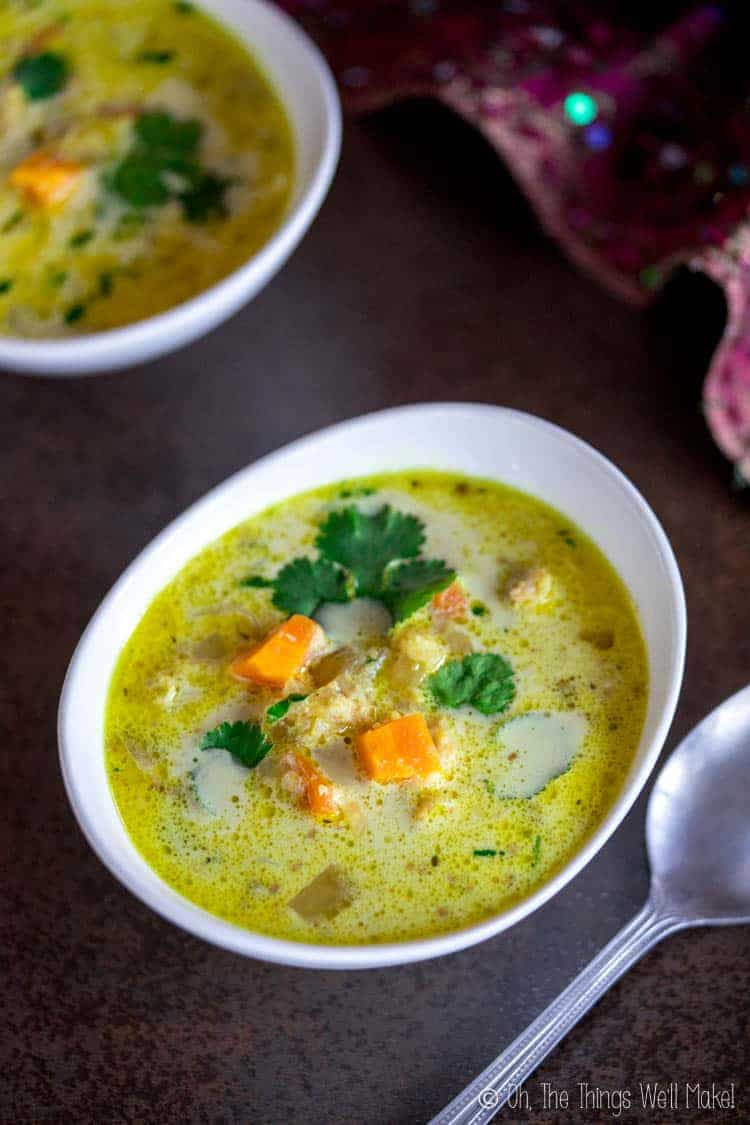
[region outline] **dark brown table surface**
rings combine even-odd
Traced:
[[[495,402],[539,413],[591,441],[624,470],[652,503],[674,544],[687,589],[690,635],[686,680],[669,748],[709,709],[750,679],[749,504],[730,489],[731,473],[710,443],[698,408],[700,379],[723,323],[723,299],[700,277],[679,277],[649,314],[620,305],[574,271],[541,233],[503,169],[473,133],[436,108],[414,105],[347,127],[340,174],[318,220],[291,262],[256,301],[212,335],[181,353],[131,372],[79,381],[0,376],[1,678],[0,869],[3,883],[0,1060],[0,1121],[414,1124],[424,1122],[539,1012],[642,903],[648,883],[643,840],[645,797],[593,863],[547,906],[495,940],[438,961],[382,971],[340,973],[303,971],[256,963],[210,947],[161,921],[119,886],[85,844],[65,799],[57,762],[55,714],[63,673],[80,632],[118,573],[165,523],[230,472],[303,433],[356,414],[403,402],[455,399]],[[615,1116],[577,1108],[578,1083],[632,1092],[635,1104],[619,1121],[750,1121],[748,930],[732,929],[682,932],[651,953],[589,1014],[529,1083],[532,1112],[506,1111],[501,1120],[601,1122]],[[736,1084],[735,1113],[638,1111],[638,1082]],[[541,1081],[569,1091],[573,1109],[556,1115],[541,1108]]]

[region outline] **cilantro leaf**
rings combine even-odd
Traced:
[[[163,110],[141,114],[135,126],[136,144],[154,153],[158,152],[172,159],[194,156],[202,133],[202,123],[196,119],[179,120]]]
[[[274,581],[258,575],[251,575],[241,580],[239,584],[244,587],[255,588],[272,588],[274,585]]]
[[[171,61],[175,56],[174,51],[168,50],[143,50],[137,56],[137,61],[146,63],[157,64],[165,64]]]
[[[57,94],[67,83],[69,71],[68,64],[64,57],[54,52],[43,52],[36,55],[27,56],[19,60],[13,68],[13,78],[22,88],[28,101],[44,100]]]
[[[351,596],[350,585],[346,574],[342,569],[326,559],[312,560],[308,558],[299,558],[293,560],[281,569],[274,582],[273,604],[283,611],[311,616],[322,602],[347,602]]]
[[[388,505],[384,505],[373,515],[363,514],[355,505],[331,512],[320,528],[316,544],[324,557],[349,569],[354,576],[357,596],[382,597],[383,570],[391,562],[417,556],[424,540],[423,524],[416,517],[395,511]]]
[[[308,696],[304,694],[293,693],[283,699],[278,701],[267,708],[266,713],[266,721],[272,724],[283,718],[288,712],[293,703],[304,701]]]
[[[468,704],[487,715],[504,712],[515,698],[515,685],[512,667],[506,659],[496,653],[473,653],[461,659],[448,662],[428,679],[428,686],[435,700],[441,705],[453,708]]]
[[[133,207],[142,208],[166,203],[170,197],[169,189],[163,179],[164,173],[168,170],[161,159],[150,154],[136,151],[123,158],[115,168],[108,184],[123,200]]]
[[[229,180],[201,170],[196,170],[189,178],[189,186],[178,194],[187,219],[192,222],[202,222],[212,217],[220,217],[226,215],[226,207],[224,199],[225,190],[229,185]]]
[[[385,573],[383,587],[383,599],[391,612],[395,622],[406,619],[428,602],[437,593],[452,583],[456,577],[456,572],[449,568],[441,559],[413,559],[387,567]]]
[[[273,743],[266,738],[258,724],[246,721],[238,721],[233,723],[225,722],[205,733],[200,744],[200,750],[218,748],[227,750],[236,760],[249,769],[255,768],[272,749]]]
[[[91,229],[86,229],[78,232],[69,239],[69,246],[72,248],[79,248],[85,245],[94,238],[94,231]]]
[[[69,307],[63,314],[63,319],[66,324],[71,324],[75,323],[84,317],[86,310],[85,304],[79,302]]]

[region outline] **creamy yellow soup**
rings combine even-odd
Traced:
[[[165,310],[197,294],[242,264],[267,241],[284,217],[294,174],[293,144],[284,108],[261,68],[236,38],[187,0],[5,0],[0,5],[0,334],[36,337],[60,336],[116,327]]]
[[[648,695],[647,657],[634,606],[616,573],[592,541],[560,514],[533,497],[489,481],[421,470],[342,483],[289,499],[240,525],[196,556],[151,604],[120,657],[111,686],[106,722],[106,761],[116,803],[134,843],[160,876],[195,904],[253,931],[295,940],[344,944],[390,941],[434,935],[479,921],[522,899],[548,880],[581,846],[614,802],[638,746]],[[269,653],[267,637],[295,613],[316,636],[305,661],[288,681],[271,687],[245,677]],[[430,744],[427,770],[410,744],[386,764],[407,774],[396,780],[375,779],[363,748],[371,731],[392,730],[406,715]],[[322,779],[323,815],[298,773],[300,759]]]

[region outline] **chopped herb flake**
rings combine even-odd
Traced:
[[[362,497],[366,497],[374,494],[376,490],[371,487],[362,487],[360,488],[348,488],[341,490],[338,494],[340,498],[345,499]]]
[[[487,615],[489,612],[488,608],[484,604],[480,603],[474,603],[471,607],[471,613],[475,616],[479,617]]]
[[[157,64],[165,64],[171,61],[175,56],[175,52],[168,50],[146,50],[139,53],[137,57],[137,61],[146,63]]]
[[[192,222],[204,222],[210,218],[226,216],[226,207],[224,197],[226,189],[231,181],[199,169],[191,171],[189,187],[179,193],[178,197],[182,205],[186,218]]]
[[[239,721],[232,723],[225,722],[205,733],[200,744],[200,750],[216,748],[226,750],[241,764],[250,769],[254,768],[263,760],[273,747],[272,742],[266,738],[258,724],[246,721]]]
[[[13,281],[9,279],[2,279],[0,282],[0,295],[8,293],[12,289],[13,285]]]
[[[78,303],[71,306],[64,314],[63,320],[67,324],[72,324],[80,320],[85,315],[86,307],[83,303]]]
[[[272,588],[274,584],[273,580],[267,579],[257,575],[253,575],[245,578],[240,581],[240,585],[244,587],[255,588]]]
[[[268,707],[266,714],[266,720],[271,724],[277,722],[287,714],[292,704],[298,702],[304,701],[308,696],[304,694],[293,693],[285,698]]]
[[[20,224],[24,217],[24,212],[19,209],[9,216],[0,229],[0,232],[4,234],[9,233]]]
[[[503,854],[501,851],[500,853],[495,849],[486,848],[484,849],[475,849],[472,854],[477,857],[493,857],[499,854]]]
[[[78,232],[71,237],[69,241],[69,246],[72,248],[78,248],[84,246],[94,238],[94,231],[90,229]]]
[[[28,100],[32,101],[50,98],[62,90],[68,79],[68,65],[64,57],[54,52],[43,52],[39,54],[25,57],[19,60],[13,69],[13,78],[22,88]]]
[[[532,850],[531,862],[532,866],[536,866],[539,862],[541,850],[541,836],[537,835],[534,840]]]
[[[114,281],[112,273],[108,272],[104,272],[99,275],[98,286],[99,296],[106,297],[112,294]]]

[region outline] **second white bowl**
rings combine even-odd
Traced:
[[[109,371],[143,362],[179,348],[211,330],[255,296],[287,260],[314,219],[330,185],[338,159],[341,137],[341,116],[337,90],[325,60],[307,35],[279,9],[263,0],[200,0],[201,7],[239,37],[264,69],[280,97],[290,121],[295,144],[295,179],[286,218],[270,240],[244,265],[199,295],[158,315],[115,329],[62,339],[34,340],[0,337],[0,367],[34,375],[81,375]]]

